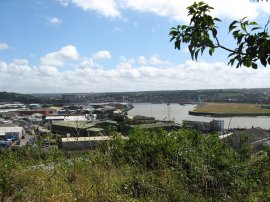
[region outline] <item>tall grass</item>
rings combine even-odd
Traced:
[[[269,150],[247,159],[240,158],[238,153],[223,143],[214,135],[204,136],[196,131],[166,132],[149,132],[137,130],[130,135],[128,140],[123,140],[116,134],[112,134],[116,138],[111,142],[101,144],[97,150],[77,153],[67,153],[57,148],[45,153],[39,148],[26,147],[15,151],[0,151],[0,193],[1,201],[252,201],[256,200],[267,201],[270,197]]]

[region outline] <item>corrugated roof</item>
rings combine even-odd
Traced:
[[[233,134],[233,137],[238,137],[238,138],[242,135],[246,135],[250,138],[248,140],[250,143],[258,141],[264,139],[270,138],[270,133],[267,131],[261,128],[257,127],[258,128],[253,128],[242,131],[238,131]]]
[[[113,137],[105,136],[98,136],[94,137],[74,137],[66,138],[62,138],[62,142],[64,143],[65,142],[70,142],[85,141],[98,141],[111,140],[112,138]]]
[[[99,132],[104,130],[102,128],[98,128],[92,127],[85,130],[93,132]]]
[[[102,121],[98,122],[98,124],[102,123],[106,123],[117,124],[117,122],[112,120],[104,120],[106,121]]]
[[[58,122],[53,122],[52,125],[55,126],[62,126],[81,129],[86,129],[92,127],[93,127],[97,124],[91,122],[79,121],[81,122],[65,121],[56,121]]]
[[[64,120],[65,116],[46,116],[45,120]]]

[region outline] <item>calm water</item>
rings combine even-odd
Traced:
[[[127,113],[132,116],[137,115],[152,116],[159,120],[168,120],[168,115],[170,113],[171,120],[175,120],[176,123],[182,123],[182,120],[205,121],[210,121],[214,119],[224,120],[224,124],[226,129],[231,128],[243,128],[260,127],[266,129],[270,129],[270,117],[263,116],[257,117],[234,117],[230,118],[226,117],[222,118],[217,118],[201,116],[193,116],[188,114],[188,111],[190,111],[197,105],[189,105],[169,104],[169,113],[168,112],[168,108],[166,104],[161,104],[141,103],[133,103],[134,108]],[[230,126],[229,127],[229,122],[230,122]]]

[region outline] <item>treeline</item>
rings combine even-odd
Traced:
[[[31,103],[41,103],[42,101],[42,100],[34,96],[26,94],[21,94],[9,92],[2,91],[4,92],[0,92],[0,102],[19,102],[28,104]]]
[[[59,94],[35,94],[31,95],[5,92],[0,92],[0,102],[13,102],[54,104],[73,103],[94,102],[92,103],[101,102],[123,102],[141,103],[145,102],[158,103],[179,103],[214,102],[228,102],[247,103],[251,103],[270,104],[270,89],[221,89],[219,90],[189,90],[167,91],[157,91],[135,92],[90,93]]]
[[[97,93],[84,93],[62,94],[36,94],[36,96],[44,100],[48,103],[66,103],[101,102],[120,102],[145,103],[180,103],[213,102],[227,102],[250,103],[257,103],[266,104],[270,103],[270,89],[215,89],[213,90],[209,89],[207,90],[185,90],[163,91],[155,91],[133,92],[119,92]]]
[[[249,146],[244,144],[237,150],[232,149],[229,145],[222,143],[216,135],[204,136],[198,132],[189,130],[169,133],[163,131],[152,133],[137,130],[130,135],[128,140],[124,140],[116,133],[112,133],[114,140],[103,144],[95,151],[72,153],[67,153],[56,148],[46,152],[39,147],[26,147],[13,151],[0,151],[0,193],[1,201],[270,201],[270,172],[269,168],[270,158],[270,152],[269,148],[257,153],[252,153]]]

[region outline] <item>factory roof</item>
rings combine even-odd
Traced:
[[[75,142],[79,141],[77,142],[84,141],[98,141],[111,140],[112,138],[113,137],[105,136],[97,136],[95,137],[76,137],[62,138],[62,142]]]
[[[99,132],[104,130],[102,128],[98,128],[92,127],[85,130],[93,132]]]
[[[95,123],[83,121],[59,121],[51,123],[55,126],[60,126],[69,127],[81,129],[85,129],[93,127],[96,125]]]

